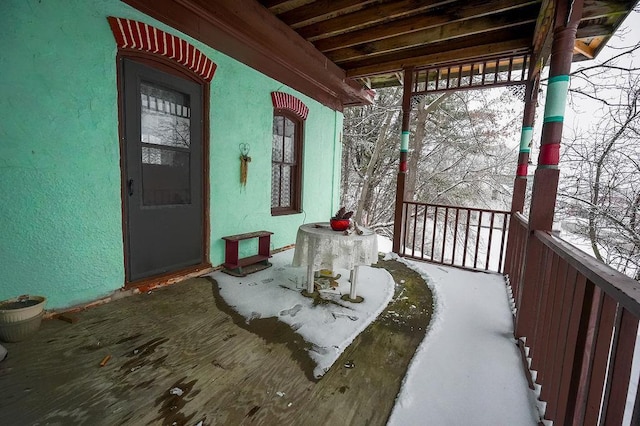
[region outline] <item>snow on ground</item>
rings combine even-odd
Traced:
[[[513,322],[504,280],[500,275],[469,272],[451,268],[399,259],[423,275],[434,294],[435,310],[430,327],[411,364],[389,421],[389,425],[519,425],[536,425],[538,420],[533,393],[528,387],[513,334]],[[340,269],[339,287],[333,291],[323,291],[322,296],[338,303],[313,306],[312,300],[300,294],[305,287],[306,268],[292,268],[293,249],[273,255],[273,267],[242,278],[233,277],[220,272],[211,274],[219,283],[221,297],[246,319],[274,317],[288,324],[313,345],[310,355],[317,364],[314,374],[319,377],[327,371],[346,347],[382,312],[393,296],[394,281],[385,270],[361,266],[358,279],[366,281],[367,285],[358,286],[358,295],[365,297],[361,304],[342,301],[340,295],[349,293],[348,271]],[[379,237],[379,250],[385,252],[391,251],[391,241]]]
[[[399,259],[423,275],[432,290],[436,306],[431,325],[411,364],[390,419],[389,425],[415,425],[422,424],[447,425],[536,425],[539,419],[536,407],[535,394],[529,390],[519,351],[513,336],[513,320],[504,280],[500,275],[465,271],[453,268]]]
[[[313,299],[303,296],[301,292],[306,288],[306,267],[292,267],[293,249],[275,254],[271,259],[272,267],[241,278],[231,276],[218,271],[210,275],[219,283],[220,294],[228,304],[248,321],[255,318],[275,317],[289,325],[307,341],[313,345],[308,355],[317,363],[313,374],[317,377],[322,376],[359,333],[363,331],[385,308],[393,296],[394,284],[392,277],[386,270],[364,266],[359,268],[358,281],[366,284],[357,286],[357,295],[363,297],[363,303],[355,303],[341,300],[341,295],[349,294],[349,271],[339,269],[333,272],[341,275],[338,288],[321,291],[322,297],[335,303],[314,306]]]

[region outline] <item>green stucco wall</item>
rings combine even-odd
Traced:
[[[274,232],[272,248],[293,244],[298,226],[304,222],[327,220],[338,203],[340,143],[342,115],[216,51],[177,32],[116,0],[4,0],[0,6],[0,115],[0,300],[26,293],[43,295],[49,298],[48,308],[61,308],[103,297],[121,287],[124,281],[120,160],[118,130],[115,42],[106,19],[110,15],[140,20],[186,39],[210,57],[219,66],[211,85],[210,127],[210,193],[211,235],[210,259],[213,265],[222,264],[224,255],[221,236],[264,229]],[[270,168],[272,116],[271,91],[288,92],[302,100],[310,109],[305,125],[303,214],[275,217],[270,214]],[[239,180],[239,143],[249,143],[251,147],[247,187],[241,187]]]

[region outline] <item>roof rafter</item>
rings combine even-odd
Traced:
[[[326,53],[329,58],[338,64],[351,60],[356,60],[360,58],[386,54],[394,51],[431,44],[447,40],[452,41],[456,39],[519,26],[536,22],[535,14],[538,6],[534,4],[522,9],[512,10],[498,14],[478,17],[466,20],[458,21],[431,28],[356,46]],[[376,54],[371,54],[372,50]]]

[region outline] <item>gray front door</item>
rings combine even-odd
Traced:
[[[202,139],[203,135],[202,86],[192,81],[159,70],[125,58],[123,62],[124,134],[124,153],[125,232],[127,276],[129,282],[182,269],[189,266],[203,263],[203,172]]]

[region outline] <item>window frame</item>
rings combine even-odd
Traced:
[[[294,149],[294,171],[292,174],[290,199],[292,204],[288,207],[276,206],[278,207],[271,206],[271,216],[277,216],[302,213],[303,164],[304,130],[304,120],[298,115],[288,109],[280,108],[274,108],[272,123],[272,136],[271,138],[273,150],[273,138],[274,134],[273,121],[279,116],[290,120],[295,124],[293,145]],[[274,161],[272,153],[271,164],[271,173],[273,173],[273,168],[274,164],[291,164],[280,161]],[[272,199],[274,194],[273,181],[273,176],[270,195]],[[280,187],[279,194],[280,200],[282,192]]]

